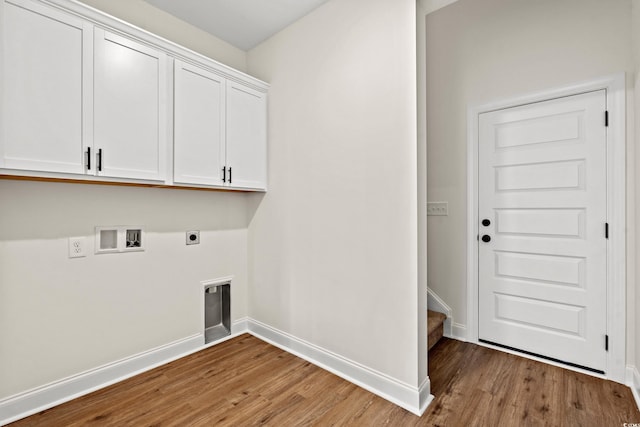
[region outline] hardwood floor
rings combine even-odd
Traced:
[[[83,425],[118,426],[245,426],[266,424],[276,426],[324,425],[402,426],[621,426],[625,423],[640,423],[640,415],[629,389],[625,386],[478,346],[444,338],[431,351],[429,357],[432,392],[436,397],[422,417],[418,417],[332,374],[247,334],[241,336],[109,387],[16,422],[11,426],[72,426]]]

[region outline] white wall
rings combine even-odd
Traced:
[[[637,280],[640,275],[640,253],[637,249],[637,242],[640,242],[640,227],[636,224],[640,224],[640,191],[639,176],[636,168],[634,168],[635,176],[629,174],[628,184],[628,195],[629,206],[628,221],[634,221],[633,227],[629,227],[629,233],[636,233],[628,239],[628,247],[633,251],[628,258],[630,263],[627,273],[627,279],[630,285],[627,297],[631,300],[627,305],[627,311],[630,321],[633,320],[628,332],[630,339],[630,347],[635,344],[633,357],[628,359],[628,364],[633,364],[636,368],[640,367],[640,338],[637,334],[640,330],[640,316],[636,312],[640,304],[640,292],[637,288]],[[629,125],[634,127],[628,135],[628,151],[629,155],[628,164],[640,165],[640,151],[636,148],[640,140],[640,108],[636,107],[640,104],[640,0],[632,0],[632,52],[635,74],[633,80],[634,96],[628,98],[628,104],[633,106],[633,118],[629,120]]]
[[[418,305],[418,290],[417,271],[417,192],[415,0],[332,0],[247,53],[249,72],[271,83],[270,95],[269,142],[270,187],[249,227],[250,313],[258,320],[414,387],[421,382],[418,371],[420,347],[426,348],[426,324],[418,321],[418,311],[427,309]]]
[[[201,332],[200,281],[234,275],[232,286],[232,318],[237,319],[246,316],[247,257],[247,198],[244,194],[54,183],[8,181],[0,180],[1,213],[0,220],[0,379],[0,399]],[[98,225],[143,225],[146,232],[146,252],[94,255],[94,227]],[[67,259],[68,237],[86,235],[89,254],[86,258]],[[185,246],[185,230],[201,230],[201,245]]]
[[[428,200],[449,202],[449,216],[429,217],[428,266],[429,285],[452,309],[455,323],[466,324],[466,204],[467,190],[466,123],[468,106],[484,104],[533,92],[562,86],[623,71],[630,72],[634,69],[631,58],[631,0],[460,0],[427,16],[427,82]],[[635,223],[631,218],[628,225],[630,245],[628,261],[632,270],[636,260],[633,247]],[[629,156],[629,177],[633,178],[633,156]],[[633,291],[635,284],[629,281],[629,292]],[[630,138],[627,145],[631,150],[634,142]],[[629,199],[633,205],[633,194],[629,192]],[[630,318],[629,327],[634,325]]]
[[[246,193],[232,193],[0,180],[0,400],[31,389],[201,332],[200,281],[232,275],[232,321],[247,316],[247,226],[252,213]],[[139,0],[86,0],[89,4],[241,70],[245,69],[245,53],[158,10]],[[146,231],[146,251],[139,253],[93,255],[94,227],[102,225],[143,225]],[[86,236],[90,252],[86,258],[67,259],[68,237]],[[201,230],[201,245],[186,247],[185,241],[186,230]]]
[[[427,233],[428,228],[426,211],[427,205],[427,161],[426,82],[426,21],[425,17],[428,12],[431,0],[416,0],[416,59],[417,133],[417,185],[418,195],[417,199],[418,207],[418,291],[417,299],[418,317],[419,325],[425,325],[427,321],[426,312],[423,308],[428,305],[426,292],[428,281],[428,257],[427,246],[428,242]],[[419,341],[419,352],[418,361],[428,360],[428,348],[423,341]],[[423,379],[428,377],[428,364],[419,363],[419,378]]]
[[[241,71],[246,71],[246,52],[226,42],[151,5],[143,0],[80,0],[81,2],[176,43],[189,48],[194,51]]]

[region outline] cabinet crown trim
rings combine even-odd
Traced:
[[[72,14],[89,21],[95,25],[116,33],[125,36],[163,51],[171,57],[206,68],[230,80],[240,82],[266,94],[269,88],[269,84],[252,76],[167,39],[136,26],[76,0],[36,0],[39,2]],[[15,3],[11,0],[4,0],[8,3]]]

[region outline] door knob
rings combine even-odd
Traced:
[[[488,219],[483,219],[482,221],[482,225],[485,226],[485,227],[490,225],[491,223],[492,222]]]
[[[491,241],[491,237],[488,235],[483,235],[481,238],[483,242],[487,243]]]

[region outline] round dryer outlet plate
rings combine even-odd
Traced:
[[[186,245],[190,245],[199,244],[200,240],[199,231],[187,231],[186,234]]]

